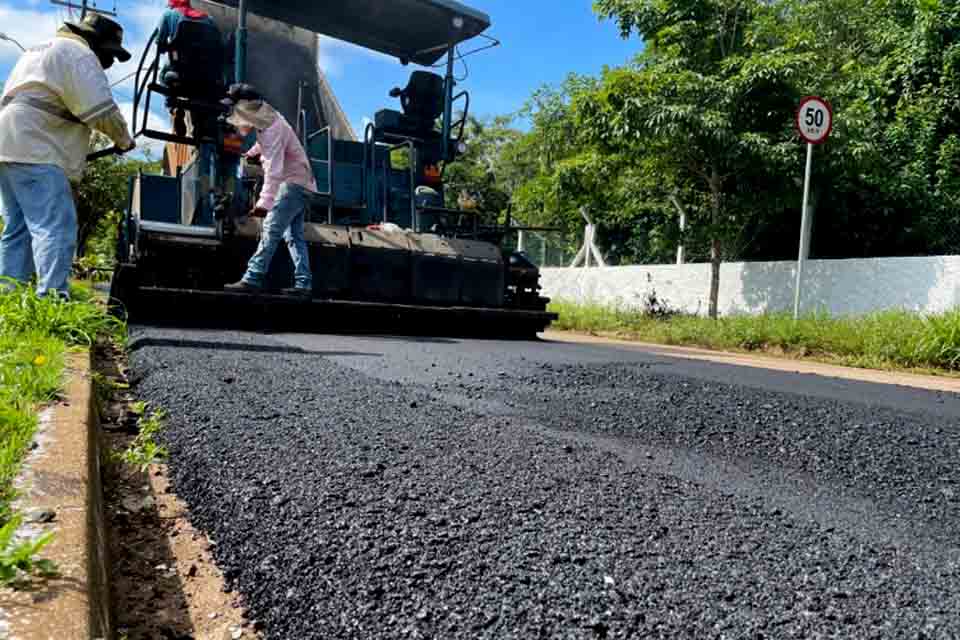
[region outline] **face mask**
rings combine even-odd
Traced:
[[[101,52],[97,52],[97,56],[104,70],[108,69],[112,67],[115,61],[115,59],[112,54],[109,54]]]

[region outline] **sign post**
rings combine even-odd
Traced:
[[[803,197],[799,255],[797,268],[794,311],[794,318],[799,320],[800,312],[802,283],[804,264],[809,256],[809,249],[807,245],[809,237],[810,221],[809,200],[814,146],[824,143],[828,138],[832,130],[833,120],[832,108],[826,100],[818,97],[808,97],[801,101],[796,117],[796,124],[799,134],[807,143],[807,149]]]

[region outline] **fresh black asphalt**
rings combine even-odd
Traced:
[[[131,342],[131,367],[137,395],[168,412],[167,433],[175,489],[191,508],[193,521],[214,540],[220,566],[270,640],[354,638],[960,638],[960,470],[960,398],[946,394],[670,359],[619,348],[534,342],[254,334],[137,328]]]

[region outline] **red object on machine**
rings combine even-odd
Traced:
[[[226,152],[239,155],[243,153],[244,138],[231,134],[230,135],[224,135],[223,148]]]
[[[428,165],[424,167],[424,177],[426,182],[430,184],[442,184],[442,172],[438,166],[434,165]]]
[[[203,19],[208,17],[208,14],[199,10],[192,8],[189,0],[169,0],[169,7],[177,11],[189,19],[198,20]]]

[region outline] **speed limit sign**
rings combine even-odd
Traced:
[[[811,218],[812,214],[809,204],[813,154],[814,146],[824,143],[828,138],[832,130],[833,120],[832,108],[827,101],[819,97],[812,96],[802,100],[796,115],[796,124],[799,134],[807,143],[800,239],[800,245],[796,276],[794,318],[799,320],[801,308],[801,291],[803,280],[804,263],[809,257]]]
[[[802,138],[811,144],[820,144],[826,141],[832,130],[833,113],[830,104],[824,99],[817,97],[808,97],[802,101],[797,112],[796,122],[798,130]]]

